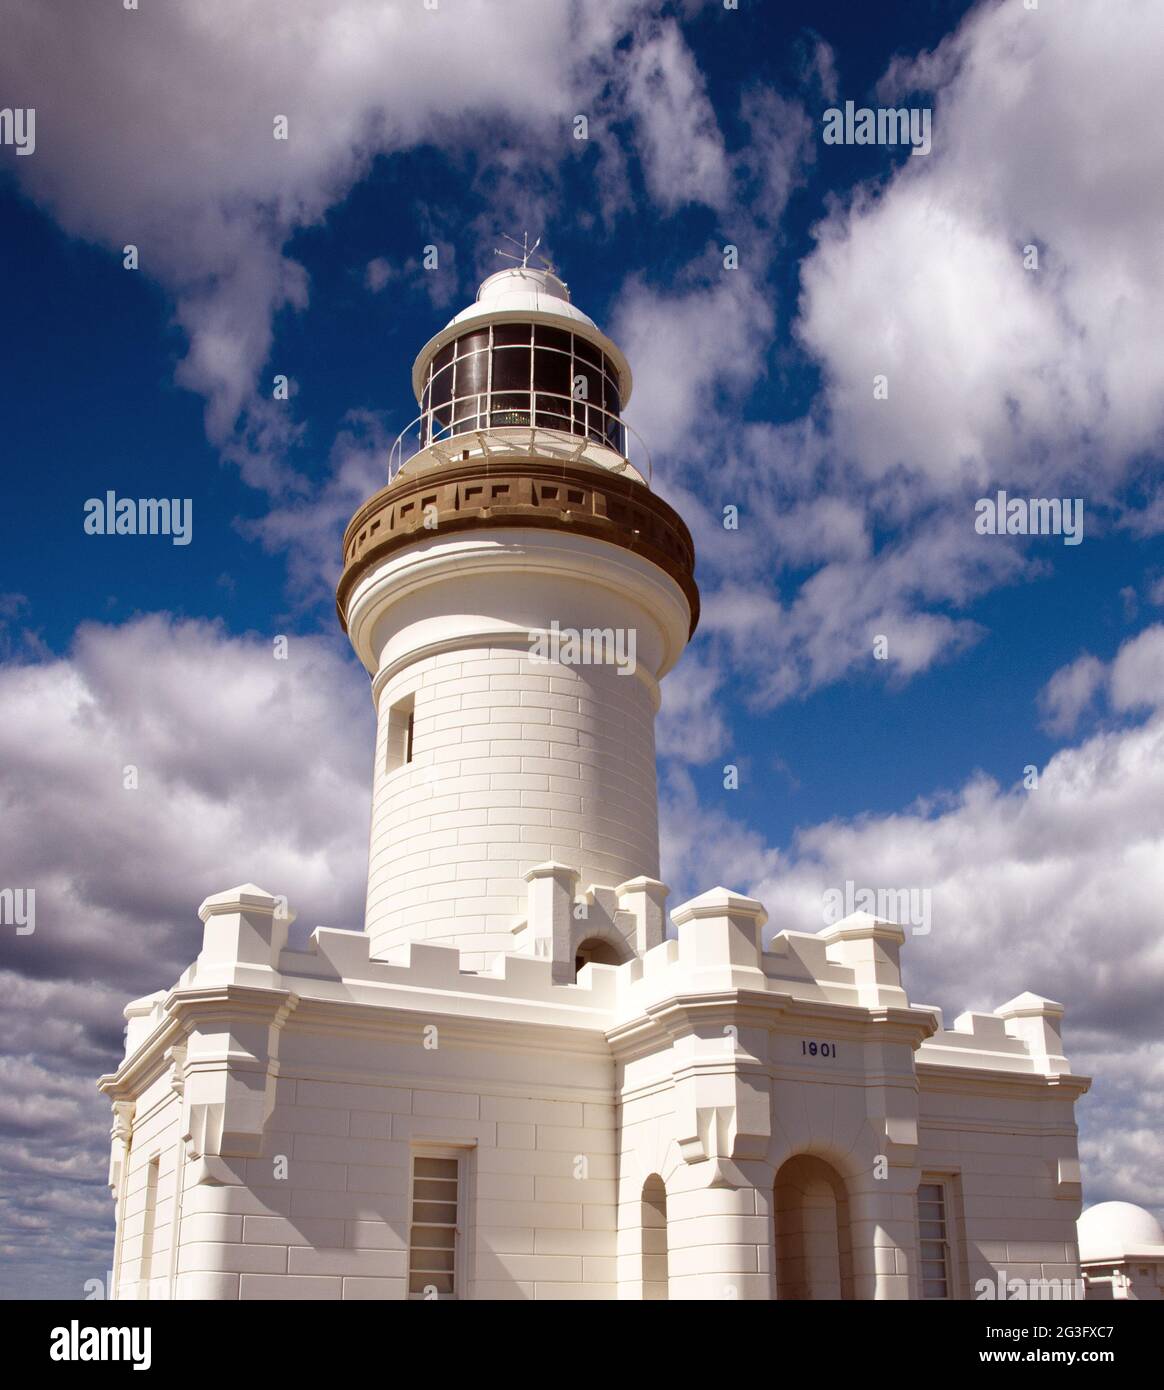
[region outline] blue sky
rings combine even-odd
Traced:
[[[439,8],[349,0],[293,24],[273,0],[122,12],[0,2],[10,39],[0,60],[2,103],[37,108],[36,153],[0,147],[5,507],[0,514],[0,716],[7,884],[37,887],[37,933],[3,942],[10,1008],[0,1120],[3,1244],[16,1289],[75,1297],[109,1253],[104,1106],[91,1081],[116,1061],[124,1001],[168,984],[198,949],[200,898],[246,878],[293,897],[302,928],[359,925],[373,725],[365,678],[336,627],[332,597],[343,523],[385,476],[387,446],[415,411],[408,378],[415,351],[472,297],[502,233],[541,235],[577,302],[622,345],[637,379],[628,418],[651,445],[656,483],[694,530],[705,613],[695,643],[668,682],[659,735],[665,874],[680,900],[719,881],[763,898],[775,926],[817,930],[822,890],[844,882],[932,887],[935,930],[905,952],[912,996],[955,1015],[1032,989],[1066,1003],[1068,1054],[1098,1082],[1080,1108],[1087,1201],[1120,1198],[1160,1207],[1160,890],[1164,889],[1164,493],[1159,489],[1164,397],[1157,328],[1164,310],[1164,141],[1143,108],[1164,48],[1164,22],[1147,2],[1099,0],[901,5],[645,3],[506,5],[440,0]],[[843,101],[932,107],[933,152],[822,144],[822,112]],[[974,501],[1002,487],[1015,496],[1084,498],[1084,542],[974,534]],[[106,494],[191,498],[194,541],[84,535],[84,500]],[[274,634],[293,638],[286,669],[269,659]],[[294,383],[289,403],[271,401],[275,372]],[[291,140],[271,139],[274,112],[289,113]],[[121,788],[124,764],[141,767],[140,792]],[[723,790],[724,764],[741,767],[740,790]],[[719,523],[726,504],[741,508],[738,533]],[[122,268],[124,244],[139,245],[141,269]],[[889,400],[874,401],[873,374],[888,375]]]

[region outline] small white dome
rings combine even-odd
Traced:
[[[1144,1208],[1121,1200],[1096,1204],[1084,1211],[1078,1220],[1077,1227],[1081,1262],[1092,1262],[1116,1259],[1127,1252],[1147,1252],[1153,1247],[1160,1247],[1160,1254],[1164,1257],[1164,1231],[1155,1217]]]
[[[570,298],[568,287],[555,273],[545,268],[515,265],[503,268],[485,279],[478,288],[477,300],[494,299],[511,293],[522,292],[543,293],[568,302]]]
[[[479,287],[476,302],[460,312],[451,320],[449,326],[466,322],[478,317],[503,311],[530,312],[555,315],[574,322],[596,327],[593,320],[570,303],[568,286],[550,271],[529,266],[510,266],[488,277]]]

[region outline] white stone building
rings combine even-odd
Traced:
[[[378,718],[365,930],[316,930],[305,946],[289,947],[286,901],[248,884],[205,899],[203,949],[175,985],[129,1005],[125,1062],[99,1083],[114,1107],[111,1183],[116,1205],[115,1287],[120,1298],[969,1298],[980,1278],[1076,1279],[1080,1183],[1073,1105],[1089,1083],[1071,1072],[1060,1043],[1061,1006],[1028,993],[943,1029],[939,1010],[910,1002],[900,977],[901,927],[859,912],[818,933],[783,927],[763,946],[764,906],[719,886],[669,910],[659,871],[654,729],[660,682],[679,659],[699,616],[692,542],[682,519],[649,488],[649,466],[620,419],[632,385],[627,362],[550,273],[519,265],[487,279],[474,303],[423,348],[414,371],[421,447],[357,513],[346,533],[338,615],[370,675]]]

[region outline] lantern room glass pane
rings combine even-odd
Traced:
[[[532,337],[532,323],[503,323],[493,325],[493,339],[495,346],[512,345],[529,345]]]
[[[530,422],[530,395],[528,391],[519,393],[493,393],[490,423],[494,428],[512,426],[528,426]]]
[[[603,404],[603,381],[601,373],[595,368],[575,359],[571,392],[575,402],[583,402],[601,408]]]
[[[530,386],[531,356],[529,349],[516,348],[496,349],[493,356],[493,392],[504,391],[523,390],[528,393]]]
[[[541,428],[571,431],[570,402],[556,395],[536,394],[535,399],[536,414],[535,423]]]
[[[489,355],[487,347],[466,356],[458,356],[455,366],[454,427],[460,429],[475,429],[481,426],[480,418],[485,406],[485,395],[488,385]],[[488,335],[475,334],[470,336],[479,339]]]
[[[431,385],[431,398],[434,406],[445,403],[452,397],[453,368],[450,364],[438,372],[434,373]]]
[[[551,328],[538,324],[535,328],[535,343],[539,346],[546,346],[568,354],[571,350],[571,334],[567,331]]]
[[[547,428],[570,430],[571,403],[570,398],[570,357],[559,352],[540,349],[535,351],[534,370],[534,387],[537,394],[536,405],[536,423]]]
[[[570,395],[571,363],[569,357],[558,352],[539,349],[535,354],[534,383],[535,389],[554,392],[566,396]]]
[[[484,414],[487,397],[483,393],[479,395],[469,395],[457,398],[453,404],[453,433],[456,433],[483,428],[485,423]]]
[[[463,357],[479,351],[486,351],[489,346],[489,336],[488,329],[481,329],[464,335],[456,340],[456,357]]]
[[[430,388],[430,404],[432,412],[432,431],[435,435],[447,427],[451,419],[449,405],[452,396],[453,380],[453,371],[450,352],[449,364],[439,371],[434,372]]]
[[[458,358],[455,370],[455,396],[459,398],[466,395],[484,392],[488,387],[489,354],[487,350],[477,352],[470,356]]]
[[[585,339],[579,335],[574,336],[574,349],[575,357],[600,369],[603,361],[603,356],[599,349],[591,344]]]
[[[606,412],[603,417],[604,429],[607,443],[618,452],[625,455],[625,431],[620,421],[621,405],[616,378],[608,374],[604,379],[604,404]]]
[[[594,367],[575,359],[572,388],[574,431],[599,442],[604,439],[603,396],[603,381],[601,372]]]
[[[603,417],[605,422],[605,433],[606,443],[619,454],[626,456],[625,432],[620,420],[615,416],[608,415]]]

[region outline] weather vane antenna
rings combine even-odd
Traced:
[[[530,260],[538,251],[541,241],[540,235],[531,246],[528,241],[528,232],[523,232],[523,237],[520,243],[514,238],[503,232],[502,237],[516,247],[520,255],[502,249],[494,248],[494,254],[519,263],[523,269],[527,268]],[[543,254],[539,254],[538,259],[541,263],[541,268],[551,273],[555,273],[555,267]]]

